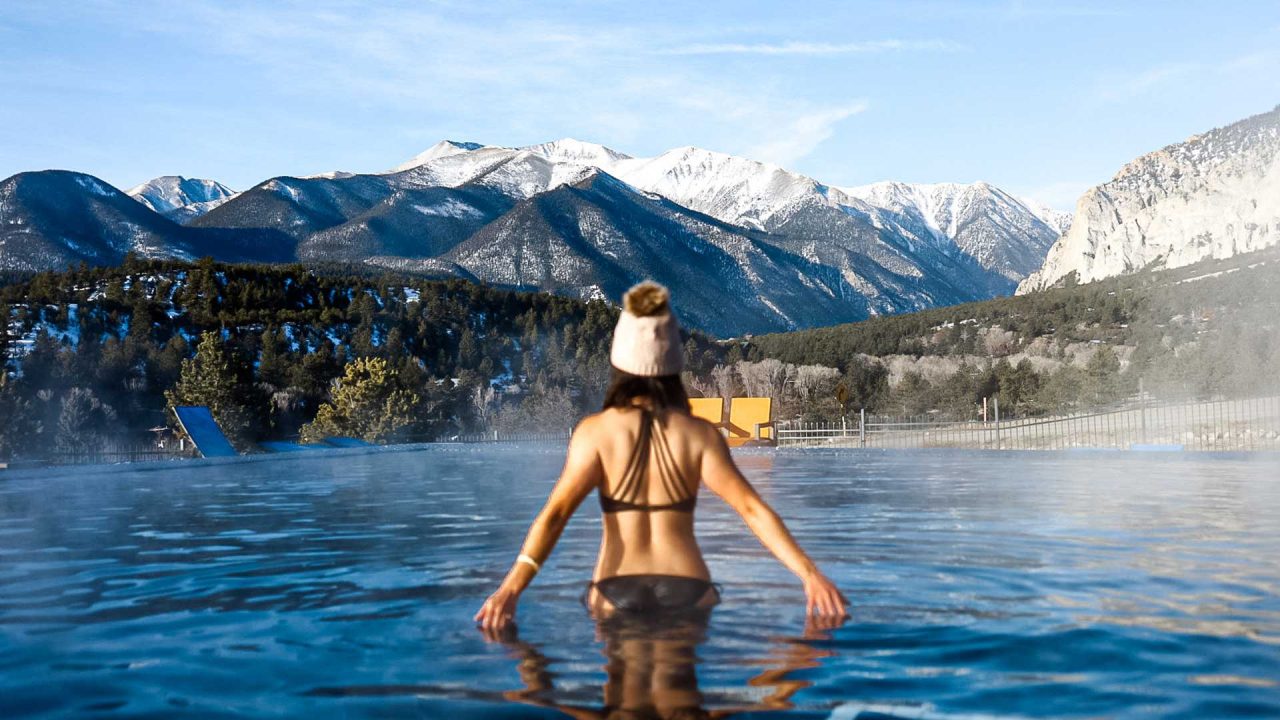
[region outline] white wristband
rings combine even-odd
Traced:
[[[540,569],[540,563],[527,554],[520,554],[515,561],[518,563],[525,563],[532,567],[533,570],[536,574]]]

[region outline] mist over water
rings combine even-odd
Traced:
[[[504,574],[563,461],[563,447],[439,446],[425,449],[119,468],[70,468],[9,474],[0,491],[0,717],[55,717],[88,710],[105,716],[296,717],[562,717],[553,706],[598,709],[617,695],[610,682],[641,670],[628,640],[603,634],[577,602],[599,547],[599,510],[589,498],[521,603],[519,637],[490,644],[472,627],[471,615]],[[805,636],[801,587],[749,534],[739,519],[709,494],[698,505],[697,534],[725,598],[700,636],[664,647],[683,684],[707,709],[764,708],[801,717],[1133,717],[1242,717],[1280,714],[1280,484],[1280,462],[1275,455],[798,451],[739,455],[742,468],[853,602],[852,620],[841,629]]]

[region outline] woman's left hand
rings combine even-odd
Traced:
[[[498,588],[484,603],[474,618],[480,628],[488,632],[501,630],[513,623],[519,597],[519,593],[503,588]]]

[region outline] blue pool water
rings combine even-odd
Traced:
[[[598,544],[599,510],[588,501],[522,602],[518,636],[490,643],[473,627],[470,616],[505,571],[561,463],[561,451],[546,447],[436,447],[408,452],[312,454],[258,461],[0,474],[0,717],[564,717],[603,717],[605,704],[699,704],[708,711],[818,718],[1161,717],[1280,717],[1280,465],[1275,456],[1227,457],[1109,453],[1030,454],[947,451],[798,451],[741,455],[743,469],[854,603],[850,622],[830,632],[805,631],[801,589],[718,500],[706,495],[699,506],[698,533],[725,600],[704,629],[622,633],[596,627],[577,602]]]

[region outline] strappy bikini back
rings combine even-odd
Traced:
[[[652,411],[641,407],[642,416],[637,442],[629,458],[622,478],[613,496],[605,495],[604,487],[600,487],[599,498],[602,511],[608,513],[631,511],[655,512],[660,511],[692,512],[696,504],[695,490],[690,490],[687,482],[680,470],[657,417]],[[647,497],[650,458],[651,454],[657,466],[659,478],[671,501],[664,504],[648,504],[640,500]]]

